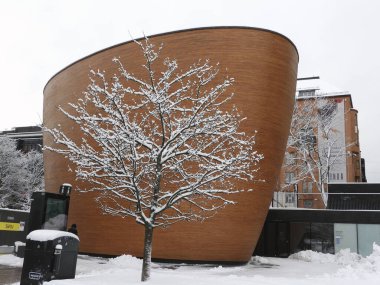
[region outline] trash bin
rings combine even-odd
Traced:
[[[75,278],[75,274],[77,259],[79,244],[79,238],[74,234],[67,232],[55,230],[34,230],[27,237],[20,285],[36,285],[43,284],[43,281],[49,281],[53,279],[66,279]]]
[[[18,257],[24,258],[25,248],[25,243],[24,243],[20,241],[16,241],[14,244],[14,254]]]

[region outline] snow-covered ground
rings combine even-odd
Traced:
[[[380,284],[380,247],[375,244],[373,254],[365,258],[344,250],[335,255],[318,253],[310,251],[304,251],[285,259],[279,258],[273,258],[253,257],[250,263],[244,266],[187,265],[183,264],[163,264],[153,263],[151,280],[146,284],[169,285],[201,284],[234,285],[276,285],[328,285],[332,284],[357,285],[363,284],[376,285]],[[56,280],[43,283],[53,285],[94,285],[107,284],[111,285],[132,284],[140,284],[141,260],[130,256],[122,256],[112,259],[108,259],[84,256],[79,256],[76,275],[76,279]],[[23,260],[12,255],[1,255],[0,264],[21,267]]]

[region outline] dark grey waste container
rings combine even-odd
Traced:
[[[17,240],[14,244],[14,254],[18,257],[24,258],[25,248],[25,243],[18,241]]]
[[[20,285],[34,285],[43,284],[43,281],[49,281],[53,279],[66,279],[75,278],[75,274],[77,259],[79,244],[79,240],[77,236],[68,232],[53,230],[34,230],[27,237]]]

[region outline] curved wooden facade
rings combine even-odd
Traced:
[[[252,28],[222,27],[188,30],[152,36],[151,41],[158,44],[163,43],[162,57],[176,58],[180,67],[186,67],[199,59],[210,59],[212,63],[220,62],[221,77],[226,73],[235,78],[236,82],[231,90],[236,94],[232,102],[248,118],[241,127],[250,134],[257,129],[257,149],[264,155],[257,178],[264,181],[255,183],[253,192],[246,192],[233,197],[238,203],[222,210],[214,217],[202,223],[186,222],[176,224],[166,229],[156,229],[154,233],[153,250],[153,258],[182,260],[244,262],[249,260],[260,234],[272,196],[272,192],[277,181],[285,150],[293,106],[297,74],[298,56],[295,46],[284,36],[270,31]],[[51,128],[59,124],[71,136],[81,137],[78,129],[57,110],[57,106],[64,106],[78,99],[89,83],[88,75],[90,68],[104,70],[111,77],[117,70],[111,59],[116,56],[121,57],[122,62],[137,75],[142,74],[140,59],[141,55],[136,44],[131,41],[103,50],[78,61],[59,72],[47,84],[44,91],[44,126]],[[77,223],[81,240],[80,252],[112,255],[127,254],[142,257],[144,228],[131,219],[123,219],[119,217],[103,215],[99,211],[91,193],[72,192],[68,224]],[[68,163],[61,155],[44,151],[46,192],[57,192],[60,184],[67,182],[78,186],[73,172],[68,172]],[[51,136],[44,134],[44,142],[47,146],[52,144]]]

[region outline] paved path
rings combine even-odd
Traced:
[[[13,267],[2,265],[0,265],[0,285],[11,284],[17,282],[21,281],[20,280],[22,268],[18,267]]]

